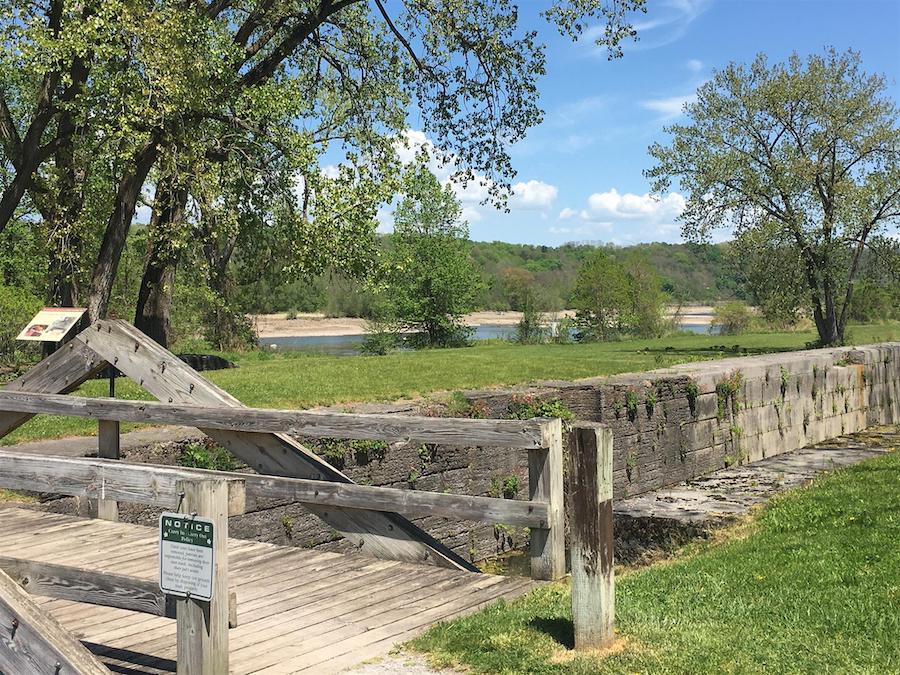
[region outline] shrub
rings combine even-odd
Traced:
[[[736,335],[745,332],[749,327],[753,319],[753,315],[748,306],[744,303],[737,301],[731,301],[715,307],[711,327],[718,327],[722,335]]]
[[[543,400],[533,395],[514,395],[507,408],[507,418],[527,420],[538,417],[559,418],[564,421],[571,421],[576,415],[559,399]]]
[[[544,342],[546,334],[546,330],[543,325],[543,314],[537,310],[533,303],[530,303],[525,306],[521,320],[516,325],[516,329],[514,338],[515,342],[522,344],[540,344]]]
[[[238,462],[228,450],[219,446],[202,443],[190,443],[183,448],[178,459],[178,464],[182,466],[202,469],[224,471],[234,471],[238,466]]]
[[[402,345],[402,337],[394,330],[390,323],[383,321],[374,319],[367,322],[366,329],[366,334],[360,346],[361,353],[365,355],[385,355],[398,348]]]
[[[9,363],[17,360],[26,353],[31,352],[36,353],[36,347],[23,343],[16,343],[15,338],[33,316],[41,309],[42,303],[40,299],[21,289],[0,285],[0,363]]]

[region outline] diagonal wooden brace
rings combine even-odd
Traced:
[[[228,407],[243,407],[240,401],[204,378],[173,354],[123,320],[100,320],[73,339],[74,349],[84,348],[86,353],[93,352],[102,369],[108,362],[163,402]],[[476,567],[398,514],[351,508],[311,506],[306,507],[352,542],[361,551],[374,557],[431,564],[470,571],[478,571]],[[242,432],[200,428],[202,431],[260,473],[343,483],[353,483],[350,479],[292,438],[283,434]]]

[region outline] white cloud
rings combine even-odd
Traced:
[[[661,199],[647,193],[640,195],[632,193],[621,194],[614,188],[606,192],[592,194],[588,199],[588,207],[586,211],[592,218],[599,215],[624,219],[673,219],[682,213],[685,207],[685,200],[680,194],[675,192],[667,194]]]
[[[560,212],[559,220],[566,220],[567,224],[549,228],[549,233],[575,238],[601,238],[608,241],[627,243],[642,241],[679,241],[681,228],[677,220],[685,207],[685,199],[680,193],[672,192],[658,198],[652,194],[621,193],[613,187],[609,191],[592,193],[587,199],[586,205],[578,211],[567,207]]]
[[[703,62],[697,59],[690,59],[685,64],[688,70],[694,73],[696,73],[702,70],[704,66]]]
[[[696,93],[693,94],[656,99],[643,100],[640,105],[645,109],[650,110],[659,114],[661,119],[667,120],[676,118],[682,114],[685,105],[696,101]]]
[[[483,217],[479,210],[472,206],[465,206],[462,208],[461,215],[462,219],[470,223],[481,221]]]
[[[520,182],[513,185],[513,194],[509,202],[509,207],[514,210],[518,209],[527,210],[544,209],[550,207],[556,200],[558,193],[558,187],[542,181],[532,179],[526,182]]]

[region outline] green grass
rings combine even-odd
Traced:
[[[250,406],[296,408],[356,401],[394,400],[443,391],[517,384],[542,379],[571,379],[639,371],[690,361],[733,356],[742,352],[757,353],[803,348],[815,336],[809,332],[749,334],[738,336],[682,335],[651,340],[632,340],[609,343],[558,345],[481,344],[469,348],[396,353],[385,356],[351,357],[261,351],[228,356],[237,362],[239,368],[206,373],[209,379]],[[96,434],[96,424],[86,419],[39,417],[0,441],[3,445],[35,439]],[[852,327],[852,337],[857,345],[900,338],[900,323]],[[137,399],[149,397],[132,381],[118,380],[117,397]],[[100,380],[87,383],[77,393],[87,396],[106,396],[107,382]]]
[[[428,652],[437,665],[464,665],[474,672],[507,673],[758,673],[879,673],[900,672],[900,511],[896,490],[900,484],[900,453],[895,452],[824,477],[810,486],[777,498],[725,543],[696,546],[678,559],[626,574],[617,579],[616,604],[618,647],[607,654],[572,658],[572,635],[569,586],[565,583],[551,584],[512,603],[502,603],[473,616],[436,626],[411,644],[413,649]]]

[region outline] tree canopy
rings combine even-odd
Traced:
[[[215,276],[243,246],[266,255],[279,253],[269,262],[295,277],[333,266],[352,274],[366,272],[378,207],[390,202],[401,170],[397,152],[410,109],[415,110],[436,151],[462,181],[481,179],[495,203],[503,204],[514,175],[507,149],[542,119],[537,86],[546,62],[537,34],[520,30],[516,8],[509,0],[208,0],[123,2],[119,0],[0,0],[0,30],[5,44],[0,57],[0,189],[0,235],[16,221],[45,229],[48,241],[48,300],[60,304],[87,303],[92,318],[105,315],[135,209],[145,203],[153,210],[137,319],[156,317],[164,334],[167,302],[154,295],[170,293],[172,271],[189,247],[203,247],[203,266],[217,295],[226,292]],[[589,21],[603,21],[607,31],[598,39],[615,54],[621,41],[634,34],[628,16],[643,8],[644,0],[559,0],[543,14],[563,33],[578,39]],[[336,169],[321,165],[329,148],[346,157]]]
[[[662,192],[676,178],[689,197],[682,216],[685,236],[701,240],[716,228],[728,228],[740,237],[756,228],[769,227],[773,237],[788,248],[783,260],[795,263],[802,279],[822,345],[842,342],[857,278],[866,249],[881,250],[881,237],[896,230],[900,213],[900,129],[897,106],[886,94],[884,77],[864,73],[856,52],[839,53],[831,49],[803,60],[795,54],[787,63],[770,65],[763,54],[750,65],[730,64],[699,89],[696,101],[685,106],[688,122],[667,127],[671,142],[651,145],[650,152],[658,163],[645,173],[655,181],[654,190]]]

